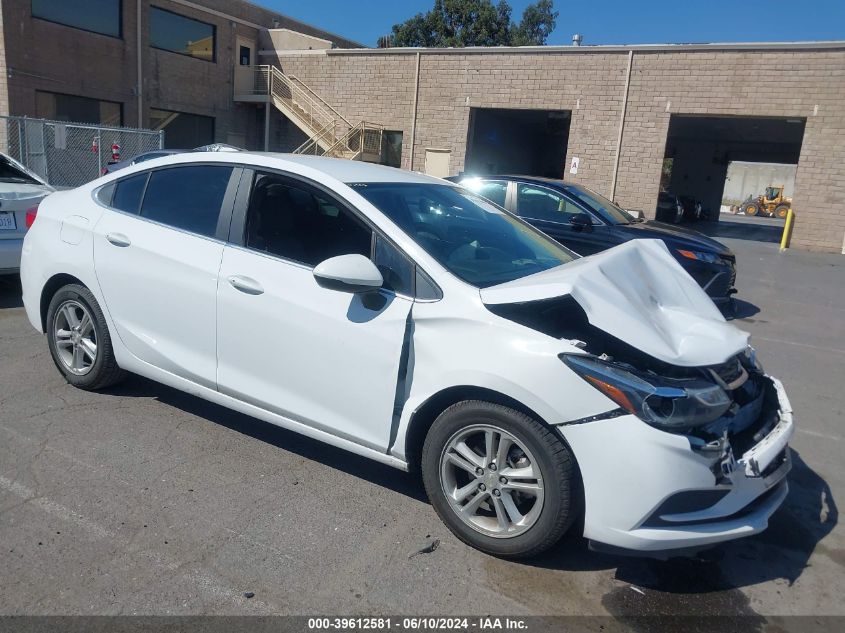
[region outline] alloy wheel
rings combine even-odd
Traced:
[[[76,375],[82,376],[88,374],[95,364],[97,357],[97,336],[93,320],[87,308],[79,302],[74,300],[69,300],[62,303],[56,311],[52,328],[54,341],[58,357],[67,370]]]
[[[496,538],[510,538],[525,532],[535,524],[542,510],[544,498],[544,486],[538,463],[523,442],[507,431],[489,424],[476,424],[463,429],[449,439],[440,457],[441,486],[451,508],[462,521],[478,532]]]

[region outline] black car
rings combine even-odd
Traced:
[[[609,200],[587,188],[559,180],[534,177],[510,176],[469,177],[461,176],[449,178],[516,214],[580,255],[588,256],[636,238],[660,239],[686,271],[697,281],[716,304],[727,304],[735,292],[736,264],[735,255],[724,245],[696,231],[675,225],[635,218]]]

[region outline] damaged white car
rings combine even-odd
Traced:
[[[730,325],[660,242],[636,240],[583,260],[511,214],[464,189],[438,179],[358,162],[299,156],[211,153],[174,155],[135,166],[43,201],[25,241],[21,273],[27,317],[46,336],[55,364],[70,383],[84,389],[103,389],[131,371],[247,414],[402,469],[419,468],[434,509],[458,538],[486,552],[509,557],[536,555],[556,542],[574,524],[583,525],[584,536],[597,544],[643,552],[696,548],[760,532],[786,495],[793,413],[780,382],[764,374],[744,333]]]

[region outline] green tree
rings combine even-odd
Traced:
[[[489,0],[435,0],[433,10],[417,14],[405,22],[393,26],[392,35],[379,39],[379,46],[422,47],[505,46],[543,45],[555,27],[558,14],[554,9],[552,0],[541,0],[527,7],[519,24],[512,22],[512,9],[506,0],[501,0],[495,5]]]
[[[555,28],[556,24],[556,19],[559,13],[553,9],[553,0],[541,0],[525,8],[520,25],[512,31],[512,46],[533,46],[544,45],[548,38]]]

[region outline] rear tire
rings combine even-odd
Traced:
[[[72,283],[61,288],[54,294],[48,307],[46,323],[48,344],[53,361],[68,383],[83,390],[97,390],[116,384],[125,377],[125,372],[118,366],[103,312],[93,294],[86,287]]]
[[[790,207],[790,206],[785,204],[781,204],[776,207],[774,211],[775,216],[780,219],[784,219],[787,217]]]
[[[430,501],[441,519],[459,539],[471,546],[493,555],[508,558],[523,558],[537,555],[555,544],[569,528],[580,513],[577,493],[578,477],[574,459],[560,437],[532,417],[504,406],[482,401],[462,401],[448,408],[436,419],[429,431],[424,444],[421,464],[424,484]]]
[[[760,209],[759,205],[755,202],[750,202],[742,205],[742,210],[746,216],[755,216],[760,213]]]

